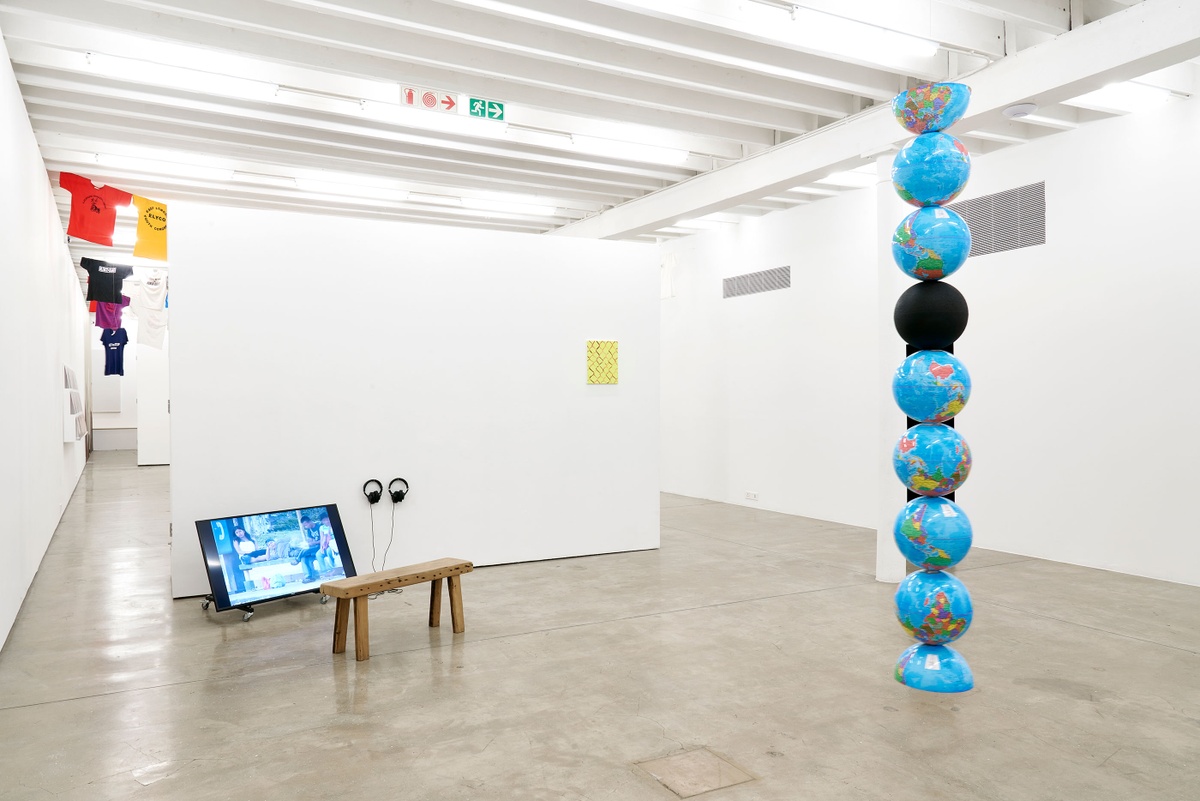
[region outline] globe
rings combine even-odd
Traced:
[[[893,466],[896,474],[907,487],[917,494],[927,496],[942,496],[954,491],[962,485],[969,475],[972,459],[969,447],[961,435],[952,428],[942,424],[919,424],[909,429],[899,440],[893,452]]]
[[[971,377],[962,362],[952,354],[943,350],[921,350],[907,357],[894,373],[892,384],[893,396],[898,406],[908,417],[923,423],[942,423],[958,414],[964,407],[971,395]]]
[[[919,135],[902,148],[893,161],[892,179],[894,187],[902,199],[915,206],[945,205],[959,195],[966,185],[970,172],[970,156],[964,145],[956,137],[938,131]]]
[[[936,570],[954,566],[966,556],[972,544],[973,532],[969,518],[957,504],[944,498],[934,497],[918,497],[905,505],[896,517],[893,530],[894,538],[898,548],[908,561],[927,570]]]
[[[952,346],[965,330],[969,319],[969,308],[965,298],[954,286],[946,281],[923,281],[914,284],[904,291],[897,300],[894,310],[893,319],[896,329],[905,342],[920,350],[946,349]]]
[[[972,624],[973,610],[970,594],[963,583],[952,574],[940,571],[919,570],[910,574],[900,583],[894,597],[897,619],[908,634],[926,644],[943,644],[952,642],[962,636]]]
[[[973,674],[965,659],[950,646],[917,644],[904,651],[895,665],[894,674],[897,681],[911,688],[930,692],[945,693],[966,692],[974,687]]]
[[[960,268],[970,253],[971,245],[971,235],[966,221],[954,211],[938,206],[924,206],[907,216],[896,229],[893,239],[892,250],[893,258],[902,271],[911,277],[923,280],[937,280],[949,276]]]
[[[965,112],[970,100],[971,90],[967,85],[959,83],[926,83],[898,94],[892,101],[892,110],[898,122],[907,130],[915,134],[944,130],[959,120]]]

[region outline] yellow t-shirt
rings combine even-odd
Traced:
[[[133,256],[167,261],[167,207],[165,203],[133,195],[133,203],[138,211],[137,237],[133,252]]]

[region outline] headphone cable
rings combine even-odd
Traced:
[[[378,569],[376,566],[376,549],[373,508],[373,504],[369,509],[371,534],[372,550],[372,571],[377,573]]]
[[[391,518],[391,531],[389,537],[389,542],[384,552],[382,564],[382,568],[386,568],[386,559],[394,538],[395,504],[393,504]],[[367,595],[368,599],[373,600],[384,594],[391,593],[398,594],[403,592],[403,588],[395,588],[384,590]],[[372,516],[372,534],[373,556],[372,563],[373,571],[375,568],[375,538],[373,526],[373,513]]]
[[[395,515],[396,503],[393,503],[391,509],[391,525],[388,544],[383,555],[383,568],[386,568],[386,560],[394,539],[395,527]]]

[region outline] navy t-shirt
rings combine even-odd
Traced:
[[[117,329],[105,329],[101,336],[101,341],[105,347],[106,358],[104,375],[123,375],[123,350],[128,341],[128,335],[124,328]]]
[[[120,303],[123,280],[132,274],[132,267],[124,265],[115,264],[86,257],[82,257],[80,266],[87,271],[89,276],[87,300],[110,303]]]

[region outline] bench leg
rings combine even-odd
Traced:
[[[429,612],[429,627],[437,627],[440,625],[441,602],[442,594],[442,579],[435,579],[431,581],[431,590]]]
[[[356,655],[356,661],[366,661],[369,657],[369,633],[367,611],[368,596],[354,597],[354,624]]]
[[[346,646],[350,607],[350,600],[346,598],[336,598],[335,623],[333,645],[333,653],[343,653]]]
[[[447,577],[449,590],[451,613],[453,628],[454,633],[461,633],[465,630],[465,626],[461,593],[461,575],[453,575]]]

